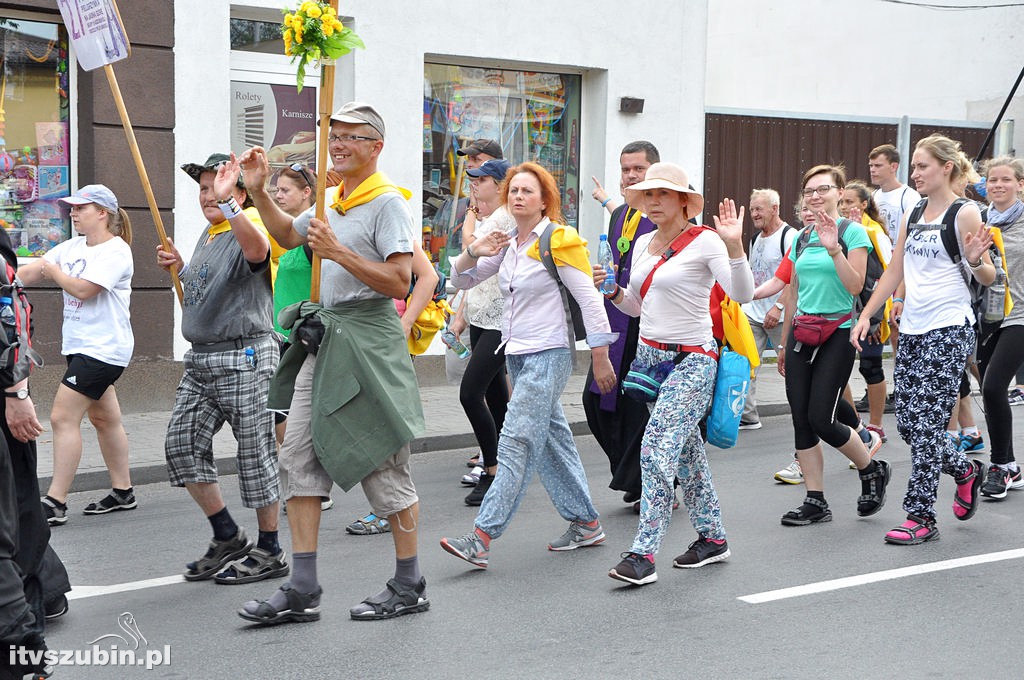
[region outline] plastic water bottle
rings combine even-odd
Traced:
[[[1001,257],[992,257],[996,270],[996,277],[992,285],[985,288],[982,299],[982,314],[984,322],[993,323],[999,323],[1005,318],[1006,276],[1002,266]]]
[[[8,344],[14,344],[17,340],[18,335],[17,332],[16,315],[13,306],[12,298],[3,295],[0,299],[0,325],[2,325],[7,336]]]
[[[471,352],[459,339],[454,332],[446,328],[441,335],[442,342],[456,354],[461,359],[466,359],[470,356]]]
[[[612,250],[606,234],[601,234],[599,238],[598,257],[598,264],[605,268],[606,276],[600,287],[600,293],[609,295],[615,292],[616,288],[615,273]]]
[[[251,367],[255,369],[257,363],[255,353],[254,347],[246,347],[244,351],[246,364]]]

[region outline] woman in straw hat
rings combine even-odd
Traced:
[[[629,285],[607,295],[618,308],[631,316],[640,316],[640,340],[635,363],[650,366],[663,362],[675,362],[651,407],[651,415],[641,447],[642,491],[639,526],[632,545],[608,576],[639,586],[657,581],[654,561],[671,519],[674,481],[677,477],[683,491],[682,498],[699,538],[672,563],[679,568],[693,568],[726,559],[730,553],[699,426],[711,402],[717,369],[717,350],[709,309],[711,288],[717,280],[737,302],[750,301],[753,290],[753,277],[742,246],[742,207],[738,215],[733,201],[724,199],[715,218],[717,231],[688,222],[703,212],[704,198],[690,187],[686,172],[675,164],[660,162],[649,167],[644,180],[627,188],[624,196],[631,207],[643,209],[658,228],[637,240]],[[605,275],[595,272],[595,285],[600,285]]]

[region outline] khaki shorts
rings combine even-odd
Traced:
[[[312,381],[316,358],[311,355],[306,358],[297,376],[284,440],[280,452],[280,463],[283,499],[288,499],[297,496],[329,496],[334,482],[315,455],[310,424]],[[410,448],[407,443],[360,482],[374,515],[387,517],[403,510],[419,501],[411,475]]]

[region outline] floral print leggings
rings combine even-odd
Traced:
[[[974,329],[965,323],[961,326],[950,326],[929,331],[919,335],[900,334],[894,373],[895,389],[895,412],[899,434],[910,445],[912,467],[903,506],[906,513],[933,520],[940,472],[961,478],[971,471],[971,463],[965,454],[957,450],[955,443],[946,434],[946,428],[959,392],[961,374],[975,341]]]
[[[682,491],[682,501],[687,509],[691,523],[697,532],[711,539],[724,540],[725,536],[717,494],[714,488],[699,425],[707,412],[712,398],[717,370],[717,362],[706,355],[691,353],[680,362],[662,384],[658,397],[651,409],[651,415],[641,446],[642,493],[639,527],[630,551],[639,554],[657,554],[671,520],[674,480],[678,478]],[[656,349],[641,342],[638,346],[637,358],[652,365],[673,358],[676,353]]]

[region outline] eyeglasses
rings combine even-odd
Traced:
[[[309,176],[301,163],[295,163],[290,166],[290,168],[292,171],[300,173],[303,178],[307,184],[310,188],[315,190],[315,187]]]
[[[819,196],[823,196],[829,192],[833,188],[837,189],[840,188],[836,185],[824,184],[826,185],[819,185],[818,187],[805,189],[802,192],[803,197],[807,198],[811,197],[816,192]]]
[[[356,135],[347,135],[341,136],[333,134],[329,134],[328,137],[329,142],[333,143],[340,142],[353,142],[361,140],[370,141],[382,141],[378,138]]]

